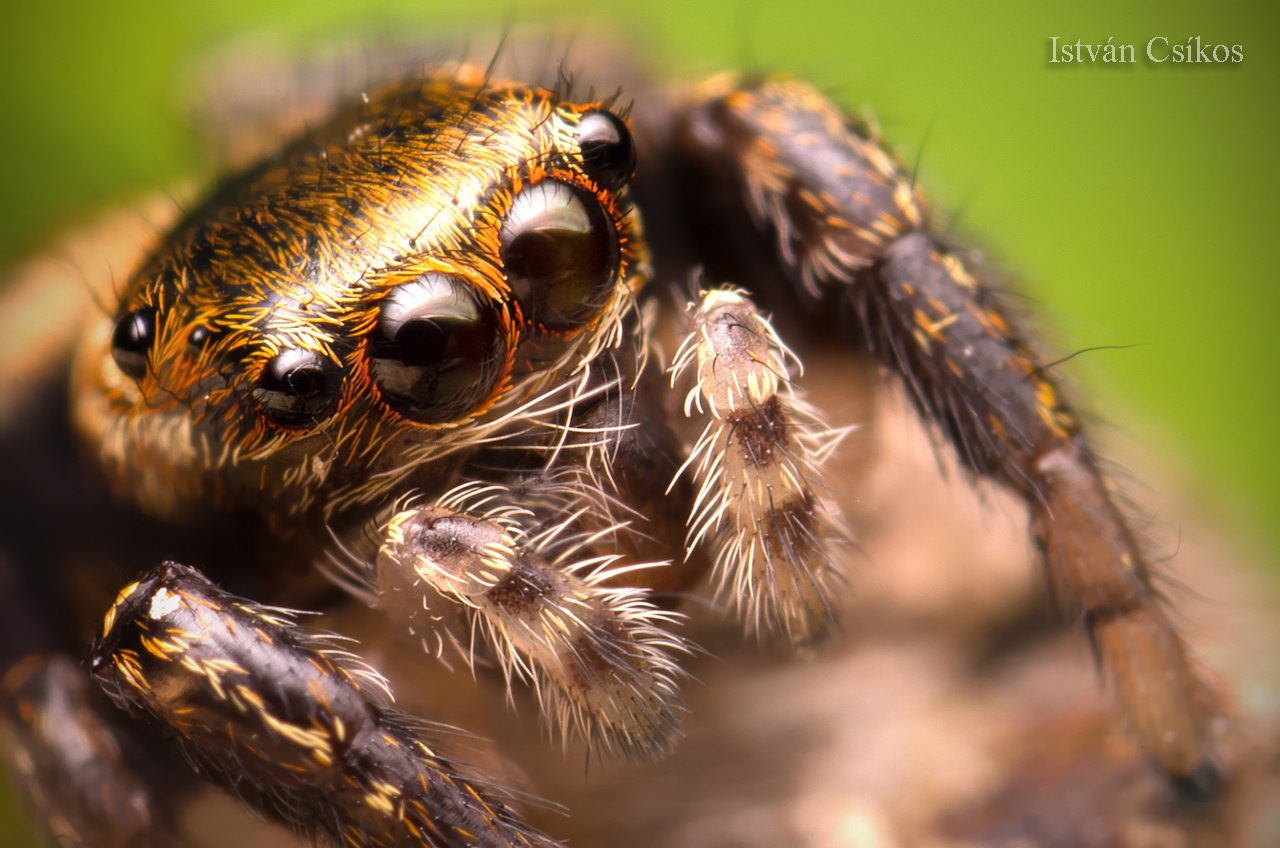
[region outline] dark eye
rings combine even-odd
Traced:
[[[156,324],[156,311],[154,307],[141,307],[127,313],[118,320],[113,330],[111,351],[113,359],[122,372],[134,379],[140,379],[146,374],[148,354],[155,340]]]
[[[208,344],[214,336],[214,332],[206,326],[198,325],[193,328],[188,335],[188,349],[192,355],[198,356]]]
[[[612,190],[618,190],[627,183],[634,173],[636,162],[636,153],[631,134],[623,121],[609,112],[590,112],[581,116],[579,123],[579,143],[585,171],[602,187]]]
[[[338,365],[315,351],[299,349],[290,349],[277,354],[270,360],[252,393],[252,397],[265,415],[283,427],[301,428],[315,425],[326,419],[336,406],[342,378]]]
[[[440,274],[429,273],[412,282],[400,285],[384,300],[370,346],[372,372],[385,401],[401,415],[422,423],[443,423],[468,414],[488,396],[499,377],[506,350],[495,310],[480,303],[465,284]]]
[[[560,182],[545,181],[516,195],[500,231],[501,257],[511,290],[530,320],[551,332],[576,329],[600,313],[612,296],[619,265],[619,253],[615,229],[597,198],[584,190]]]

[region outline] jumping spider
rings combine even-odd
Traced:
[[[824,464],[843,434],[795,385],[801,366],[774,323],[878,357],[973,474],[1006,486],[1024,499],[1058,599],[1080,617],[1145,755],[1181,795],[1212,796],[1222,783],[1209,700],[1151,583],[1149,562],[1101,475],[1077,416],[977,267],[935,232],[915,180],[876,138],[808,85],[785,77],[725,78],[636,102],[505,82],[467,64],[436,67],[358,98],[187,209],[130,274],[96,293],[104,310],[84,330],[71,371],[71,426],[115,497],[148,517],[88,492],[8,503],[4,520],[6,709],[9,756],[46,831],[101,847],[175,842],[172,805],[186,787],[141,726],[160,729],[199,771],[269,818],[338,845],[558,845],[522,819],[518,798],[455,759],[447,733],[392,708],[387,682],[346,644],[273,604],[328,609],[354,595],[414,647],[499,671],[518,692],[529,686],[555,735],[585,739],[598,756],[661,757],[675,744],[682,711],[682,659],[697,648],[680,633],[681,599],[707,581],[749,634],[808,652],[835,629],[854,554]],[[4,412],[7,461],[59,486],[82,486],[66,460],[24,456],[29,431],[59,427],[62,403],[21,381]],[[47,502],[60,505],[60,533],[83,526],[93,552],[48,532]],[[81,664],[88,610],[102,611],[87,676]],[[95,608],[110,580],[162,561],[108,600]]]

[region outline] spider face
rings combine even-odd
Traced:
[[[559,843],[524,821],[520,798],[455,758],[448,736],[391,705],[389,683],[371,666],[279,605],[361,603],[404,651],[459,657],[482,676],[505,678],[509,699],[533,701],[554,736],[640,763],[671,754],[685,713],[683,663],[693,651],[680,608],[702,586],[748,635],[810,655],[838,630],[854,557],[828,462],[844,435],[796,385],[801,363],[756,298],[814,328],[806,342],[878,357],[967,470],[1022,499],[1058,596],[1083,622],[1146,760],[1179,797],[1219,798],[1231,757],[1220,721],[1152,584],[1147,557],[1101,474],[1078,418],[971,258],[934,233],[921,193],[891,153],[811,87],[787,78],[721,79],[649,103],[631,120],[611,102],[574,100],[564,91],[496,81],[464,65],[437,69],[368,94],[220,186],[159,238],[85,332],[71,367],[71,423],[122,508],[142,524],[154,566],[135,541],[109,554],[65,544],[14,548],[13,621],[28,604],[82,623],[82,597],[111,592],[91,647],[33,628],[14,641],[3,691],[8,752],[48,833],[103,846],[173,843],[184,794],[156,764],[175,749],[255,811],[308,837],[348,846],[551,846]],[[237,529],[216,540],[172,528],[212,514]],[[11,519],[0,542],[46,511],[39,504]],[[651,241],[642,233],[642,214],[662,224]]]
[[[533,398],[610,343],[643,281],[644,255],[625,187],[634,169],[634,148],[625,123],[602,107],[561,104],[543,90],[499,86],[473,99],[479,79],[400,84],[339,115],[334,123],[223,186],[211,201],[179,225],[122,296],[112,327],[83,351],[77,406],[81,425],[103,449],[103,461],[117,488],[155,512],[175,517],[209,505],[285,504],[292,515],[384,499],[412,469],[484,438],[494,419]]]

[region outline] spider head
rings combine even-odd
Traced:
[[[219,190],[187,216],[132,279],[112,317],[84,347],[78,368],[77,419],[119,489],[151,511],[173,517],[201,503],[248,504],[295,513],[379,501],[414,468],[496,437],[518,418],[532,419],[579,366],[618,342],[621,322],[643,280],[645,256],[626,190],[635,159],[626,124],[601,104],[565,104],[553,92],[510,85],[488,85],[470,68],[407,82],[367,98]]]

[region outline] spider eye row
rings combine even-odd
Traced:
[[[481,404],[502,377],[501,368],[511,345],[499,305],[479,296],[465,279],[432,271],[400,284],[382,297],[376,322],[367,339],[369,370],[384,403],[404,418],[432,425],[458,419]],[[517,193],[498,229],[499,259],[514,303],[527,326],[534,332],[563,336],[582,328],[605,309],[613,296],[621,261],[618,232],[597,195],[577,185],[548,178]],[[322,422],[337,409],[343,381],[343,365],[316,351],[292,347],[276,353],[261,370],[248,394],[260,414],[281,427],[300,430]],[[635,170],[635,149],[625,123],[611,113],[599,111],[580,116],[579,141],[583,171],[604,190],[621,190]],[[112,359],[123,374],[138,381],[145,377],[158,332],[158,310],[149,304],[126,312],[115,324],[111,345]],[[188,350],[197,357],[213,333],[199,325],[190,332]]]

